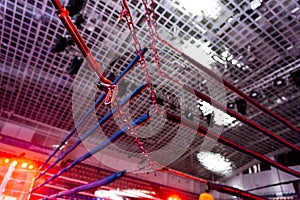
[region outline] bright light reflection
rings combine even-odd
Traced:
[[[223,125],[231,127],[234,127],[238,125],[239,123],[239,121],[235,119],[237,118],[232,117],[226,113],[220,110],[215,108],[215,109],[208,103],[204,101],[200,100],[198,100],[198,106],[196,106],[200,109],[204,116],[206,116],[210,114],[214,113],[214,117],[213,119],[215,124],[220,125],[220,126]]]
[[[197,157],[200,163],[206,168],[211,171],[224,175],[230,174],[232,171],[231,162],[223,156],[219,154],[210,152],[204,152],[202,151],[197,154]]]
[[[203,16],[216,20],[220,15],[222,10],[221,8],[218,0],[180,0],[180,5],[181,5],[188,11],[195,15]]]

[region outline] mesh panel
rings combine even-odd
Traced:
[[[184,52],[187,46],[199,49],[205,46],[205,50],[214,62],[212,69],[218,70],[223,78],[248,94],[252,91],[258,91],[260,103],[287,119],[299,128],[300,115],[299,89],[290,78],[290,74],[299,69],[299,8],[299,4],[295,1],[284,0],[280,1],[264,1],[260,7],[252,10],[248,0],[218,1],[223,13],[215,20],[205,17],[194,16],[188,12],[175,0],[156,1],[155,11],[157,15],[158,33],[164,39]],[[96,100],[99,95],[94,86],[96,78],[90,71],[86,63],[82,65],[76,77],[66,75],[74,56],[80,56],[79,50],[73,44],[60,53],[51,53],[51,49],[56,43],[58,37],[69,35],[60,22],[50,1],[1,0],[0,5],[0,41],[1,45],[0,54],[0,95],[1,117],[3,121],[12,121],[28,127],[31,122],[9,117],[7,113],[28,119],[39,124],[45,124],[52,127],[56,130],[41,131],[43,125],[38,125],[33,141],[49,146],[56,144],[74,125],[72,105],[79,102],[76,116],[85,114],[89,100]],[[86,21],[79,30],[105,75],[110,78],[116,77],[135,56],[133,41],[125,23],[119,22],[120,1],[98,1],[88,0],[83,10]],[[193,114],[193,121],[208,128],[206,118],[197,107],[197,99],[172,82],[157,76],[151,46],[150,36],[144,16],[142,1],[128,1],[135,22],[136,32],[143,47],[150,48],[145,56],[149,73],[153,77],[153,85],[158,97],[164,100],[165,109],[186,118],[185,110]],[[172,168],[207,179],[217,179],[223,176],[207,170],[199,162],[196,156],[203,142],[203,137],[169,122],[162,129],[159,125],[161,118],[155,115],[150,127],[141,127],[136,130],[141,137],[152,131],[156,133],[148,139],[143,140],[147,149],[161,149],[173,138],[172,133],[185,135],[177,138],[176,145],[170,147],[174,154],[182,147],[187,133],[194,137],[190,146],[178,160],[172,163]],[[176,80],[184,83],[208,95],[213,96],[225,105],[227,101],[234,101],[238,98],[228,91],[226,99],[222,98],[224,89],[169,47],[157,40],[157,47],[162,70]],[[239,144],[265,155],[283,148],[284,147],[246,125],[238,124],[236,127],[224,126],[223,136]],[[248,105],[246,116],[298,146],[300,139],[282,125]],[[120,85],[124,94],[117,96],[121,100],[139,85],[145,82],[145,76],[140,67],[136,66],[125,78]],[[227,147],[217,144],[211,151],[225,155],[233,164],[233,170],[238,169],[254,160]],[[128,105],[132,119],[152,110],[149,92],[145,91]],[[121,127],[117,118],[108,122],[88,140],[92,146],[98,144]],[[124,156],[136,156],[135,152],[139,151],[133,139],[129,135],[115,144],[126,152],[110,147]],[[101,106],[97,112],[98,120],[107,114],[110,107]],[[80,134],[93,126],[93,120],[87,120],[80,130]],[[75,82],[83,88],[76,97],[72,96]],[[279,77],[287,83],[281,87],[274,86],[274,80]],[[87,98],[85,89],[94,88],[95,93]],[[168,161],[169,154],[162,154],[160,159]],[[209,84],[214,86],[214,94],[210,92]],[[137,158],[143,160],[142,155]]]

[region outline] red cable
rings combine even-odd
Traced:
[[[297,177],[300,178],[300,172],[298,172],[282,165],[279,163],[274,161],[263,155],[253,151],[245,147],[239,145],[219,135],[214,132],[194,123],[179,116],[169,113],[164,113],[165,117],[169,120],[183,127],[187,128],[200,134],[205,137],[207,137],[212,140],[216,141],[222,144],[230,147],[238,151],[256,159],[262,161],[269,163],[272,166],[285,172],[289,174]]]

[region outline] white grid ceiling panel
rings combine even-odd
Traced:
[[[259,102],[283,116],[296,125],[299,120],[299,90],[289,78],[289,74],[299,68],[299,25],[298,21],[299,5],[297,1],[263,1],[263,6],[251,11],[249,1],[243,0],[229,1],[225,0],[219,1],[225,13],[216,21],[204,18],[200,20],[185,11],[174,1],[163,0],[156,2],[158,29],[163,38],[182,49],[188,44],[198,49],[205,42],[213,52],[211,56],[215,55],[224,60],[221,54],[227,50],[233,58],[244,64],[248,68],[238,67],[227,58],[226,64],[215,63],[225,79],[247,93],[254,90],[263,94]],[[8,111],[48,125],[70,131],[74,123],[73,118],[72,103],[80,103],[75,118],[84,113],[88,102],[99,96],[95,93],[91,98],[82,90],[72,100],[73,88],[79,85],[83,88],[94,87],[95,78],[84,63],[76,79],[65,74],[73,58],[81,55],[76,47],[72,46],[62,53],[56,54],[50,53],[50,49],[55,43],[57,36],[67,35],[66,31],[60,22],[50,1],[7,1],[1,0],[0,5],[1,23],[0,36],[1,47],[0,52],[1,67],[0,79],[1,111]],[[131,36],[124,21],[119,23],[120,1],[98,1],[88,0],[83,12],[87,20],[80,31],[104,73],[111,78],[119,74],[135,55]],[[212,95],[207,85],[215,83],[163,43],[157,42],[158,51],[161,61],[162,70],[175,79],[187,84],[208,95]],[[194,121],[203,126],[207,126],[205,119],[197,108],[196,98],[186,93],[179,87],[159,77],[154,77],[154,87],[158,96],[167,98],[166,109],[180,115],[187,110],[194,114]],[[233,128],[225,127],[224,136],[263,154],[274,152],[282,147],[249,127],[242,125]],[[204,139],[197,134],[191,146],[179,160],[172,165],[173,168],[208,179],[218,178],[218,175],[213,175],[201,166],[195,157]],[[155,76],[155,69],[146,22],[144,21],[142,1],[128,1],[136,24],[137,34],[143,47],[150,48],[145,55],[151,76]],[[277,133],[295,144],[299,144],[299,138],[282,126],[248,106],[248,117]],[[222,145],[216,145],[213,151],[229,157],[234,163],[234,168],[238,169],[253,160]],[[158,134],[145,143],[155,149],[165,146],[176,128],[170,123]],[[148,92],[144,92],[130,104],[133,118],[148,111],[151,104]],[[129,85],[125,95],[144,82],[144,74],[137,65],[124,80],[120,87],[127,81]],[[138,151],[135,143],[128,137],[117,144],[122,147],[126,147],[131,151]],[[227,100],[234,101],[237,96],[229,95],[227,99],[222,98],[223,89],[216,85],[216,98],[226,105]],[[112,135],[118,128],[112,120],[102,127],[106,135]],[[287,80],[287,85],[281,88],[274,87],[272,82],[277,76]],[[91,144],[98,144],[105,136],[98,130],[96,134],[90,138]],[[180,109],[170,109],[170,104],[177,100],[168,97],[173,94],[179,96]],[[56,143],[61,136],[55,138],[49,132],[47,137],[43,138],[44,144]],[[86,131],[94,124],[90,118],[80,130],[80,134]],[[109,108],[102,106],[97,113],[100,119],[108,112]],[[141,135],[147,135],[148,128],[140,128]],[[42,133],[38,132],[33,141],[41,140]],[[196,135],[194,133],[180,129],[179,133]],[[277,99],[284,96],[288,100],[278,103]],[[121,58],[114,66],[109,66],[116,58]],[[179,147],[186,136],[182,136],[177,143]],[[250,54],[255,56],[253,61],[248,60]],[[160,158],[168,160],[168,154]],[[152,130],[158,130],[159,126],[154,126]],[[129,151],[127,156],[134,156]],[[248,141],[258,141],[253,144]],[[232,22],[227,23],[230,17]]]

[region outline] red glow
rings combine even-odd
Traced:
[[[16,161],[15,159],[12,163],[12,164],[17,165],[18,163],[17,159]]]
[[[166,200],[180,200],[182,199],[177,196],[177,195],[173,195],[167,198],[169,199]]]
[[[23,168],[27,168],[28,164],[29,163],[23,162],[25,163],[22,163],[21,167]]]

